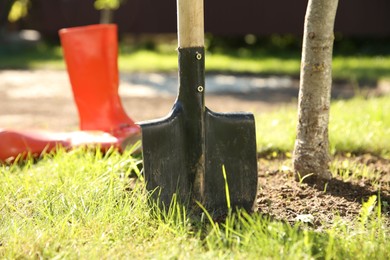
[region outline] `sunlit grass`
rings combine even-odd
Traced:
[[[119,57],[119,64],[120,70],[125,71],[142,71],[146,72],[151,71],[166,71],[164,72],[177,71],[178,66],[177,55],[175,52],[163,53],[159,53],[152,51],[144,50],[135,51],[130,53],[122,53]]]
[[[390,78],[390,56],[386,55],[382,56],[381,55],[371,56],[343,56],[335,56],[333,60],[333,76],[336,78],[343,79],[358,80],[365,79],[376,80],[380,78]]]
[[[34,47],[26,47],[22,46],[15,44],[17,45],[0,46],[0,69],[41,69],[45,68],[50,69],[65,69],[65,64],[63,60],[62,51],[61,46],[55,46],[43,44],[39,44]]]
[[[148,196],[141,181],[130,189],[128,176],[131,171],[139,172],[136,166],[139,159],[132,157],[128,152],[123,155],[113,151],[105,155],[97,151],[78,149],[67,153],[60,151],[55,155],[50,155],[33,164],[32,160],[20,165],[0,166],[0,258],[9,259],[53,258],[78,259],[207,259],[256,259],[260,258],[281,259],[330,259],[334,258],[351,259],[388,259],[390,255],[388,240],[390,231],[384,225],[377,198],[373,197],[362,206],[361,214],[355,221],[348,223],[337,221],[321,232],[317,232],[301,224],[292,225],[272,220],[259,214],[238,213],[218,222],[211,221],[204,217],[192,219],[181,205],[173,204],[170,212],[163,212],[148,202]]]
[[[272,220],[260,214],[237,213],[217,222],[205,216],[192,217],[183,206],[174,203],[168,212],[162,212],[150,202],[141,177],[136,183],[128,176],[141,173],[138,167],[141,158],[133,157],[128,150],[122,155],[113,150],[105,154],[98,151],[79,148],[69,152],[60,150],[54,155],[48,154],[38,161],[28,160],[24,163],[9,165],[0,165],[0,257],[5,259],[32,258],[98,259],[115,258],[148,259],[152,258],[195,259],[254,259],[258,258],[309,259],[390,259],[389,230],[380,208],[389,208],[388,202],[374,196],[363,203],[360,215],[353,221],[347,223],[341,219],[327,225],[319,232],[299,223],[292,225]],[[333,153],[375,152],[388,157],[390,120],[388,114],[390,97],[368,99],[358,98],[347,101],[332,102],[330,134]],[[296,108],[288,106],[277,112],[257,115],[257,133],[260,150],[291,152],[295,136]],[[345,159],[331,164],[332,172],[346,181],[367,180],[375,184],[380,177],[375,170],[360,163]],[[356,129],[348,132],[346,128]]]
[[[365,98],[355,98],[351,100],[339,100],[332,102],[330,113],[330,117],[329,134],[331,153],[371,153],[390,158],[390,114],[386,111],[390,111],[390,96],[385,97],[364,99]],[[275,112],[269,112],[256,115],[258,151],[262,152],[277,151],[291,152],[293,149],[296,133],[297,112],[295,107],[289,106]]]
[[[381,178],[383,174],[383,169],[377,169],[372,165],[368,165],[353,158],[347,156],[346,158],[337,158],[332,161],[330,165],[330,169],[334,177],[338,177],[347,182],[350,181],[366,181],[379,190],[383,187],[387,189],[390,188],[390,183],[382,182]]]
[[[360,216],[351,223],[337,221],[319,233],[301,224],[293,225],[275,221],[261,215],[242,212],[229,216],[220,222],[208,221],[205,216],[191,220],[182,206],[174,204],[170,212],[165,213],[149,203],[148,195],[141,180],[134,186],[129,177],[130,173],[140,174],[137,166],[141,160],[126,152],[122,155],[112,150],[104,155],[98,151],[78,149],[70,152],[60,151],[55,155],[48,155],[37,162],[30,160],[22,164],[0,165],[0,258],[9,259],[61,258],[68,259],[248,259],[390,259],[389,229],[384,222],[380,207],[389,207],[385,202],[381,203],[380,198],[372,197],[362,204]],[[332,154],[374,153],[390,159],[390,97],[332,101],[329,131]],[[291,153],[294,144],[297,115],[295,106],[284,106],[280,111],[256,114],[258,151],[266,153]],[[241,58],[210,53],[207,65],[211,70],[218,69],[229,71],[231,67],[239,71],[253,67],[255,72],[267,73],[276,69],[293,74],[300,59],[289,58],[252,57]],[[158,54],[144,50],[121,54],[119,61],[122,68],[128,70],[176,70],[177,58],[175,52]],[[373,182],[378,180],[378,173],[366,166],[346,159],[341,161],[333,161],[332,172],[346,180],[367,179]],[[55,48],[46,55],[26,54],[7,62],[25,68],[45,66],[63,68],[59,48]],[[381,62],[355,59],[346,61],[335,58],[335,70],[343,73],[350,68],[362,73],[368,78],[386,74]],[[378,73],[369,71],[370,62],[377,62]],[[0,58],[0,66],[6,62]],[[259,65],[262,58],[265,65]]]
[[[269,74],[299,76],[300,68],[300,55],[291,55],[287,56],[284,54],[273,53],[255,52],[244,55],[239,55],[227,52],[228,53],[206,53],[206,71],[210,72],[214,71],[232,73],[244,73]],[[336,79],[345,79],[353,81],[366,80],[370,80],[374,81],[382,78],[386,78],[390,77],[390,56],[366,56],[362,57],[344,56],[334,56],[333,67],[333,77]],[[133,52],[121,54],[119,60],[121,70],[128,71],[167,71],[171,72],[177,70],[177,56],[176,52],[168,52],[160,53],[152,51],[141,50]]]
[[[231,56],[228,54],[217,53],[219,54],[211,54],[207,56],[206,61],[206,70],[211,71],[222,71],[234,73],[248,73],[271,74],[299,75],[300,62],[299,58],[287,57],[287,58],[278,56],[266,55],[241,56]]]
[[[368,99],[357,98],[347,101],[340,100],[334,103],[332,107],[329,130],[330,134],[331,150],[334,152],[344,152],[353,151],[358,153],[367,152],[378,154],[389,157],[390,153],[390,112],[390,96],[385,97]]]
[[[296,133],[296,127],[297,113],[296,108],[292,106],[288,106],[280,109],[280,110],[273,112],[262,113],[255,115],[256,122],[257,142],[258,151],[261,153],[267,153],[278,152],[291,153],[295,141]]]
[[[270,74],[299,76],[300,66],[300,53],[296,52],[280,51],[275,51],[253,50],[248,47],[244,49],[230,50],[206,53],[206,71],[212,72],[213,71],[233,73],[243,73]],[[0,48],[0,69],[65,69],[65,65],[62,58],[62,51],[60,46],[54,45],[41,44],[33,48],[24,48],[20,46],[9,46]],[[368,80],[374,81],[384,78],[390,78],[390,55],[356,56],[336,54],[334,58],[333,67],[333,75],[335,79],[345,79],[353,81]],[[122,46],[119,56],[119,67],[121,71],[133,72],[137,71],[146,72],[150,71],[169,72],[177,71],[177,55],[174,44],[167,47],[164,44],[163,48],[157,48],[153,51],[146,48],[126,48]]]

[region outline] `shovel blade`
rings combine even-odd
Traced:
[[[215,113],[206,109],[205,118],[205,157],[204,196],[206,208],[221,213],[227,212],[229,206],[233,209],[237,207],[243,208],[248,211],[252,210],[256,197],[258,185],[257,160],[256,146],[255,123],[253,115],[248,113]],[[226,177],[226,181],[223,175],[222,166],[225,166]],[[228,195],[230,200],[230,206],[228,203]]]
[[[186,156],[185,134],[183,130],[183,121],[182,110],[176,106],[168,117],[158,120],[147,122],[141,124],[142,133],[143,159],[144,165],[143,165],[147,191],[152,191],[152,198],[162,207],[169,207],[175,193],[182,203],[188,200],[191,193],[191,181],[189,178],[187,166],[185,162]]]
[[[203,138],[199,139],[190,138],[193,124],[187,121],[178,102],[168,118],[141,124],[144,167],[144,173],[148,191],[153,191],[153,198],[163,207],[167,208],[170,204],[174,195],[180,203],[191,203],[193,207],[196,201],[202,203],[208,211],[216,215],[225,214],[229,208],[234,209],[238,207],[251,211],[257,194],[257,166],[255,124],[253,115],[246,113],[233,113],[229,114],[212,112],[206,108],[204,115],[204,133]],[[222,166],[226,168],[226,181],[223,174]],[[199,148],[203,146],[203,153]],[[204,162],[199,164],[200,160]]]

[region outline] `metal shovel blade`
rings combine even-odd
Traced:
[[[141,125],[142,132],[143,168],[148,190],[153,192],[153,197],[158,200],[162,206],[169,206],[173,195],[176,193],[183,203],[190,198],[192,181],[188,172],[186,159],[187,149],[183,119],[183,111],[177,103],[172,110],[170,115],[164,119],[147,122]]]
[[[212,112],[204,106],[204,48],[199,47],[179,48],[179,95],[169,116],[159,120],[141,123],[144,167],[144,173],[148,190],[155,190],[155,198],[167,207],[175,193],[180,202],[189,202],[194,205],[196,200],[204,205],[209,211],[222,213],[227,211],[229,198],[231,208],[240,207],[251,210],[256,196],[257,186],[257,167],[255,125],[253,115],[246,113],[225,114]],[[222,167],[224,164],[226,171],[226,181],[223,175]]]
[[[204,196],[206,208],[212,210],[219,212],[226,212],[228,208],[227,195],[229,197],[232,208],[241,207],[249,211],[252,209],[257,192],[257,183],[258,179],[257,164],[255,123],[253,115],[248,113],[214,113],[207,109],[205,120],[206,121],[205,150],[206,163],[205,168],[205,183]],[[223,165],[226,173],[226,181],[224,178],[222,170]]]

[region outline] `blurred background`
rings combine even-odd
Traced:
[[[97,23],[102,20],[104,13],[100,10],[107,9],[112,9],[111,21],[118,24],[121,34],[147,34],[176,33],[176,0],[162,0],[158,1],[146,0],[22,0],[2,0],[0,8],[3,29],[13,30],[30,29],[36,30],[46,37],[57,37],[57,31],[61,28]],[[265,36],[276,34],[284,35],[289,34],[298,36],[302,34],[303,23],[307,0],[300,0],[288,1],[282,0],[266,1],[244,0],[240,1],[228,0],[205,1],[205,32],[220,36],[241,36],[249,34]],[[335,31],[346,36],[390,36],[390,2],[386,0],[355,0],[353,1],[340,1],[338,9]]]
[[[82,0],[0,0],[0,68],[64,68],[58,38],[58,30],[62,28],[99,23],[114,23],[118,24],[120,43],[120,68],[125,71],[175,71],[177,66],[175,49],[176,45],[176,0]],[[244,0],[240,1],[228,0],[205,1],[205,14],[206,48],[208,52],[206,67],[209,72],[246,73],[299,76],[300,58],[304,18],[307,0],[286,1],[282,0],[266,1]],[[390,72],[390,0],[355,0],[353,1],[340,1],[335,24],[334,73],[335,79],[376,84],[382,79],[388,79]]]
[[[119,43],[120,95],[124,106],[129,115],[137,121],[159,118],[169,113],[177,93],[177,71],[176,0],[0,0],[0,127],[52,129],[60,131],[77,129],[78,119],[58,37],[58,29],[100,23],[117,23],[119,31]],[[307,0],[240,0],[205,0],[206,90],[206,105],[215,112],[249,111],[259,116],[258,128],[262,134],[259,138],[263,150],[272,149],[291,151],[295,140],[295,129],[303,30]],[[332,101],[339,102],[341,109],[332,110],[332,117],[346,113],[348,119],[341,121],[340,139],[345,143],[360,143],[362,139],[375,146],[370,137],[378,138],[378,143],[389,143],[381,137],[388,136],[389,114],[383,111],[390,111],[385,104],[389,104],[390,92],[390,0],[340,0],[336,19],[333,70]],[[370,128],[370,135],[365,135],[346,124],[351,114],[357,114],[356,124]],[[374,98],[369,102],[380,111],[373,115],[367,114],[364,101],[367,97]],[[351,110],[346,110],[342,104],[347,99],[352,99]],[[367,124],[368,118],[377,119],[374,125]],[[352,141],[344,141],[349,133]],[[383,132],[379,134],[372,132],[378,130]],[[264,134],[274,134],[274,138]],[[356,101],[353,97],[362,98]]]

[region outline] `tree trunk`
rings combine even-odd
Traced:
[[[332,178],[329,168],[330,157],[329,152],[328,130],[331,86],[332,82],[332,59],[334,36],[334,23],[338,4],[338,0],[309,0],[305,19],[300,81],[300,91],[299,95],[297,136],[294,150],[293,161],[296,178],[300,180],[306,176],[308,181],[325,180]]]
[[[100,12],[100,24],[108,24],[112,23],[113,17],[113,10],[108,8],[103,8]]]

